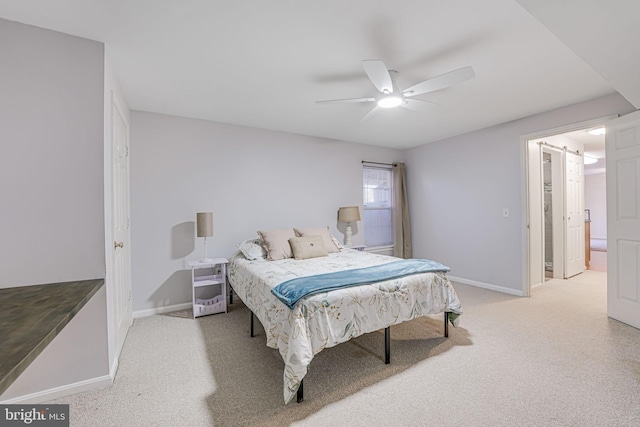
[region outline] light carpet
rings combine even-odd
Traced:
[[[188,311],[137,319],[130,331],[122,353],[118,373],[112,386],[54,401],[70,404],[71,426],[522,426],[640,426],[640,331],[606,317],[606,274],[590,270],[570,280],[553,279],[536,289],[532,298],[517,297],[455,283],[464,311],[458,328],[450,328],[450,338],[442,337],[442,315],[418,319],[391,328],[391,365],[384,365],[384,331],[367,334],[317,354],[305,379],[305,402],[284,405],[282,395],[282,361],[278,351],[266,347],[262,326],[256,321],[256,338],[249,337],[249,310],[240,302],[229,306],[229,313],[192,319]]]

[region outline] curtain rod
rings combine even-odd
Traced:
[[[388,166],[394,166],[394,164],[384,163],[377,162],[365,161],[363,159],[362,163],[373,164]]]

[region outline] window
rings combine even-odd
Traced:
[[[365,246],[372,248],[376,247],[393,246],[392,202],[392,166],[367,164],[366,162],[363,166],[363,188],[364,228]]]

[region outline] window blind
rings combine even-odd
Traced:
[[[365,242],[366,246],[370,248],[393,245],[392,199],[392,165],[377,164],[369,163],[363,163],[363,217]]]

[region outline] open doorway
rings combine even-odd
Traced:
[[[526,149],[527,190],[528,260],[528,287],[523,288],[523,294],[530,295],[532,290],[553,278],[566,279],[589,269],[606,270],[606,246],[606,192],[604,164],[604,134],[594,135],[592,131],[607,120],[603,119],[551,131],[547,135],[523,137]],[[594,256],[591,242],[591,234],[596,240]],[[597,224],[591,224],[596,214]],[[597,231],[593,235],[594,225]]]

